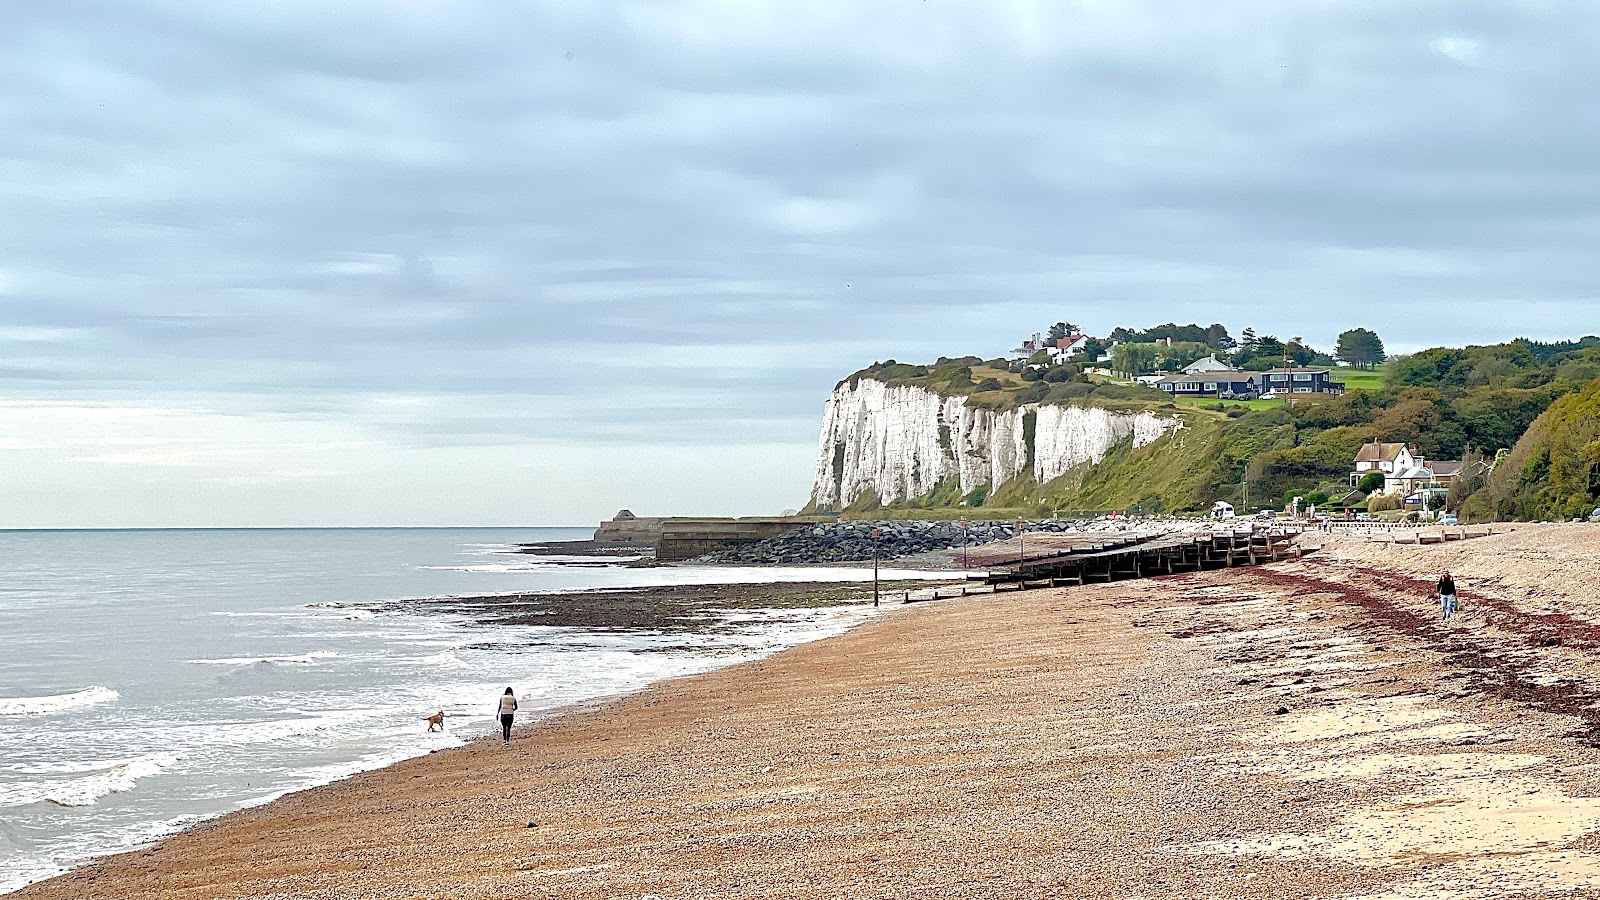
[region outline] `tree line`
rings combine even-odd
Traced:
[[[1216,323],[1209,325],[1167,323],[1142,330],[1118,327],[1103,338],[1089,337],[1072,361],[1082,364],[1096,363],[1109,351],[1112,370],[1127,375],[1141,375],[1163,370],[1176,371],[1210,355],[1238,370],[1259,371],[1280,367],[1331,366],[1340,363],[1359,369],[1374,369],[1388,358],[1380,336],[1369,328],[1353,328],[1340,333],[1331,354],[1320,351],[1298,336],[1285,341],[1272,334],[1259,335],[1247,326],[1236,340],[1224,325]],[[1052,342],[1080,332],[1077,326],[1061,320],[1047,329]],[[1030,362],[1046,362],[1047,354]]]

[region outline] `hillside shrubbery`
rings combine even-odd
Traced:
[[[1486,487],[1466,501],[1466,510],[1473,515],[1506,519],[1560,519],[1584,515],[1600,505],[1600,379],[1580,391],[1556,400],[1532,425],[1513,450],[1496,468]]]
[[[1307,397],[1273,409],[1182,410],[1190,426],[1138,450],[1122,447],[1098,464],[1082,466],[1043,486],[1024,476],[1011,484],[990,486],[984,496],[989,503],[1042,505],[1067,510],[1139,507],[1150,511],[1205,510],[1216,498],[1239,502],[1245,494],[1266,504],[1344,482],[1358,448],[1368,440],[1414,444],[1430,460],[1461,459],[1465,453],[1492,460],[1499,451],[1516,447],[1476,498],[1469,498],[1476,481],[1451,494],[1451,509],[1465,502],[1471,514],[1513,518],[1565,517],[1594,508],[1600,486],[1600,338],[1587,337],[1580,341],[1548,343],[1519,340],[1497,345],[1433,349],[1388,361],[1383,390],[1352,390],[1340,397]],[[1068,403],[1173,409],[1166,394],[1145,386],[1086,382],[1071,365],[1042,371],[1026,380],[1005,361],[965,357],[923,366],[889,362],[875,364],[849,377],[920,386],[940,393],[969,396],[971,405],[996,409],[1036,403]]]

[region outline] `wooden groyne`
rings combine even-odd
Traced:
[[[1138,540],[1118,546],[1090,545],[1055,554],[1025,559],[1010,565],[991,567],[985,582],[995,591],[1067,586],[1258,564],[1298,556],[1306,552],[1293,542],[1302,527],[1290,524],[1220,532],[1172,535]]]

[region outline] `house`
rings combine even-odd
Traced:
[[[1214,354],[1201,359],[1183,368],[1183,374],[1197,374],[1211,372],[1231,371],[1229,366],[1216,359]]]
[[[1087,346],[1088,336],[1078,333],[1072,333],[1056,341],[1054,347],[1048,348],[1053,363],[1059,364],[1080,353]]]
[[[1294,394],[1325,394],[1342,395],[1345,389],[1343,383],[1332,380],[1332,370],[1325,368],[1279,368],[1251,374],[1255,392],[1262,397],[1282,397]]]
[[[1046,340],[1041,334],[1036,332],[1030,338],[1023,341],[1019,347],[1010,351],[1009,358],[1014,361],[1025,361],[1029,359],[1036,353],[1050,350],[1054,342]]]
[[[1386,484],[1376,492],[1389,494],[1400,488],[1398,477],[1423,466],[1425,461],[1415,448],[1402,443],[1389,443],[1373,441],[1363,445],[1354,459],[1354,468],[1349,477],[1350,484],[1355,487],[1364,477],[1375,472],[1383,474]]]
[[[1252,373],[1223,369],[1194,374],[1182,373],[1165,376],[1150,383],[1175,397],[1203,397],[1223,399],[1253,399],[1258,395],[1251,380]]]
[[[1393,477],[1394,492],[1402,492],[1406,505],[1426,506],[1428,499],[1435,494],[1446,494],[1465,473],[1478,474],[1491,468],[1488,463],[1479,460],[1469,465],[1463,461],[1437,461],[1418,465]]]
[[[1438,479],[1435,468],[1444,464],[1430,464],[1413,466],[1386,479],[1384,493],[1401,495],[1404,505],[1411,507],[1425,507],[1430,497],[1434,494],[1448,493],[1449,486]],[[1457,471],[1460,464],[1456,463]]]

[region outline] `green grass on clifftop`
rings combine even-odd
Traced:
[[[918,387],[943,396],[965,396],[972,407],[997,410],[1008,409],[1027,404],[1063,404],[1086,403],[1109,408],[1144,408],[1150,405],[1170,402],[1170,398],[1159,390],[1141,385],[1080,381],[1026,381],[1021,376],[1002,367],[1004,360],[983,361],[973,356],[954,359],[942,358],[932,366],[914,365],[894,362],[876,363],[850,375],[839,383],[853,385],[864,379],[871,379],[893,387],[907,386]]]

